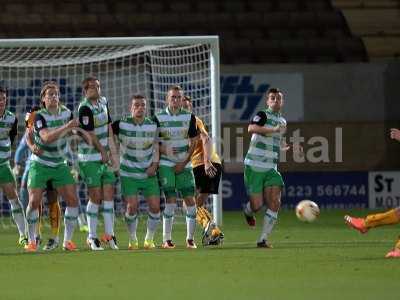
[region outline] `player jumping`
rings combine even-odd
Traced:
[[[204,125],[201,119],[196,116],[196,124],[199,131],[201,140],[196,142],[196,146],[192,155],[191,159],[197,192],[196,200],[197,212],[196,220],[203,228],[203,237],[202,242],[204,246],[209,245],[217,245],[222,243],[224,236],[220,229],[214,222],[211,214],[204,205],[210,194],[218,194],[219,184],[222,172],[222,168],[221,161],[212,144],[212,142]],[[193,108],[192,99],[188,96],[184,96],[182,104],[184,109],[192,112]]]

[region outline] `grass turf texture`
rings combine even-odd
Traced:
[[[118,220],[117,233],[121,251],[89,252],[84,244],[85,236],[78,232],[74,239],[81,250],[77,253],[66,253],[60,250],[49,253],[24,253],[16,245],[16,228],[1,229],[0,260],[0,282],[1,286],[0,299],[148,299],[343,299],[398,299],[398,281],[400,277],[400,259],[385,259],[384,255],[393,246],[398,233],[398,226],[380,227],[363,236],[343,224],[343,211],[323,211],[319,220],[311,224],[303,223],[297,220],[292,211],[282,211],[277,225],[271,237],[274,249],[259,249],[254,246],[261,229],[262,215],[258,215],[256,231],[249,229],[241,213],[224,213],[224,229],[226,241],[223,247],[203,248],[200,244],[200,234],[197,235],[199,250],[187,250],[184,246],[186,226],[181,222],[175,226],[173,236],[177,246],[175,250],[127,251],[127,234],[122,219]],[[138,231],[141,248],[143,244],[145,218],[141,217]],[[156,242],[160,245],[161,225],[156,235]],[[355,211],[355,215],[363,215],[367,212]]]

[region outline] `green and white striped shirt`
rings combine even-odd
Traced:
[[[137,124],[132,116],[126,116],[119,121],[118,127],[113,125],[113,127],[117,127],[117,132],[119,139],[121,148],[120,165],[120,175],[123,177],[129,177],[139,179],[144,179],[148,177],[145,170],[153,163],[154,146],[154,142],[158,141],[158,129],[159,125],[157,119],[152,119],[148,117],[145,117],[143,123]]]
[[[189,146],[189,139],[197,136],[196,120],[194,115],[188,111],[181,109],[175,114],[171,113],[168,107],[156,115],[160,125],[160,139],[163,144],[174,150],[174,155],[167,156],[167,155],[161,153],[160,164],[162,166],[174,167],[179,162],[184,160],[188,154]],[[192,168],[191,161],[184,168]]]
[[[31,160],[39,163],[48,167],[56,167],[62,164],[66,164],[66,139],[67,138],[63,137],[49,144],[44,143],[41,138],[39,133],[42,129],[46,128],[51,131],[61,127],[68,123],[73,117],[72,112],[66,107],[60,104],[57,114],[52,114],[46,109],[42,109],[35,114],[34,131],[34,142],[38,147],[44,151],[41,155],[37,155],[32,152]]]
[[[281,133],[277,132],[266,135],[261,135],[254,132],[252,135],[249,148],[246,156],[244,162],[245,165],[258,169],[260,172],[272,169],[277,169],[277,165],[279,161],[280,147],[282,138]],[[267,128],[272,128],[278,125],[286,125],[286,121],[280,113],[276,113],[268,108],[256,114],[251,123],[266,127]]]
[[[11,112],[6,109],[1,117],[0,115],[0,166],[9,163],[11,156],[11,147],[12,141],[16,134],[17,123],[17,119],[15,115]]]
[[[100,144],[104,147],[106,151],[109,149],[109,143],[108,139],[109,135],[108,125],[111,121],[109,114],[108,105],[107,101],[105,97],[101,97],[94,106],[89,99],[84,99],[80,104],[78,109],[79,113],[79,119],[81,127],[86,130],[94,132]],[[94,162],[103,161],[100,152],[92,145],[87,144],[85,141],[81,141],[78,146],[78,162]]]

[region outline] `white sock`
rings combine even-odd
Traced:
[[[64,217],[64,227],[65,225],[64,234],[64,243],[67,241],[71,241],[72,239],[73,233],[76,225],[79,212],[79,208],[77,207],[66,207]]]
[[[17,226],[19,233],[20,236],[25,236],[26,232],[26,223],[22,207],[22,205],[18,199],[9,199],[12,215],[15,222]]]
[[[187,235],[186,239],[189,240],[193,240],[194,236],[195,229],[196,225],[196,206],[187,206],[186,209],[186,219],[187,231]]]
[[[163,214],[163,242],[167,241],[168,240],[172,240],[172,238],[171,234],[173,225],[175,209],[176,207],[176,203],[167,203],[166,202],[165,207]]]
[[[39,220],[39,210],[37,209],[31,209],[30,206],[28,206],[26,214],[27,218],[28,230],[28,238],[30,243],[36,243],[37,229],[37,224]]]
[[[99,205],[94,203],[89,200],[88,204],[87,205],[87,221],[89,229],[89,238],[97,238],[97,231],[98,215]]]
[[[108,235],[114,236],[114,201],[103,201],[103,214],[105,230],[105,234]]]
[[[78,221],[79,227],[81,227],[87,225],[86,218],[85,220],[85,215],[84,213],[80,213],[78,216]]]
[[[125,217],[125,221],[126,221],[129,234],[131,241],[137,241],[137,230],[138,218],[137,214],[131,215],[127,212],[126,211]]]
[[[260,236],[259,241],[260,242],[263,240],[267,240],[269,235],[271,232],[277,220],[278,212],[273,212],[272,210],[268,209],[267,210],[265,213],[263,224],[262,232]]]
[[[155,231],[157,227],[160,222],[160,212],[158,213],[153,213],[149,211],[148,214],[147,226],[147,230],[145,238],[145,240],[153,240],[154,238]]]
[[[244,214],[250,217],[255,215],[254,214],[254,213],[252,209],[251,208],[250,202],[247,202],[244,209]]]

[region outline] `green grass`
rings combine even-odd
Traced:
[[[190,250],[184,249],[184,237],[185,227],[182,222],[174,227],[174,236],[178,246],[175,250],[127,251],[127,235],[120,219],[117,228],[121,251],[90,252],[84,248],[84,235],[78,233],[74,239],[82,250],[76,253],[65,253],[60,250],[50,253],[40,253],[27,254],[15,246],[16,228],[1,229],[0,260],[0,299],[162,299],[353,299],[399,299],[398,289],[400,274],[400,259],[385,259],[384,255],[393,246],[398,233],[398,226],[389,226],[376,229],[364,235],[349,229],[343,223],[343,211],[322,212],[321,218],[316,223],[308,224],[297,221],[292,212],[283,211],[271,239],[275,249],[255,249],[255,242],[259,234],[262,216],[258,216],[257,230],[248,229],[240,213],[225,213],[224,220],[225,244],[221,247]],[[144,217],[139,226],[139,232],[144,232]],[[156,238],[159,245],[160,233],[160,229]],[[138,237],[143,240],[143,233]],[[366,212],[355,212],[361,215]],[[197,241],[201,242],[198,234]]]

